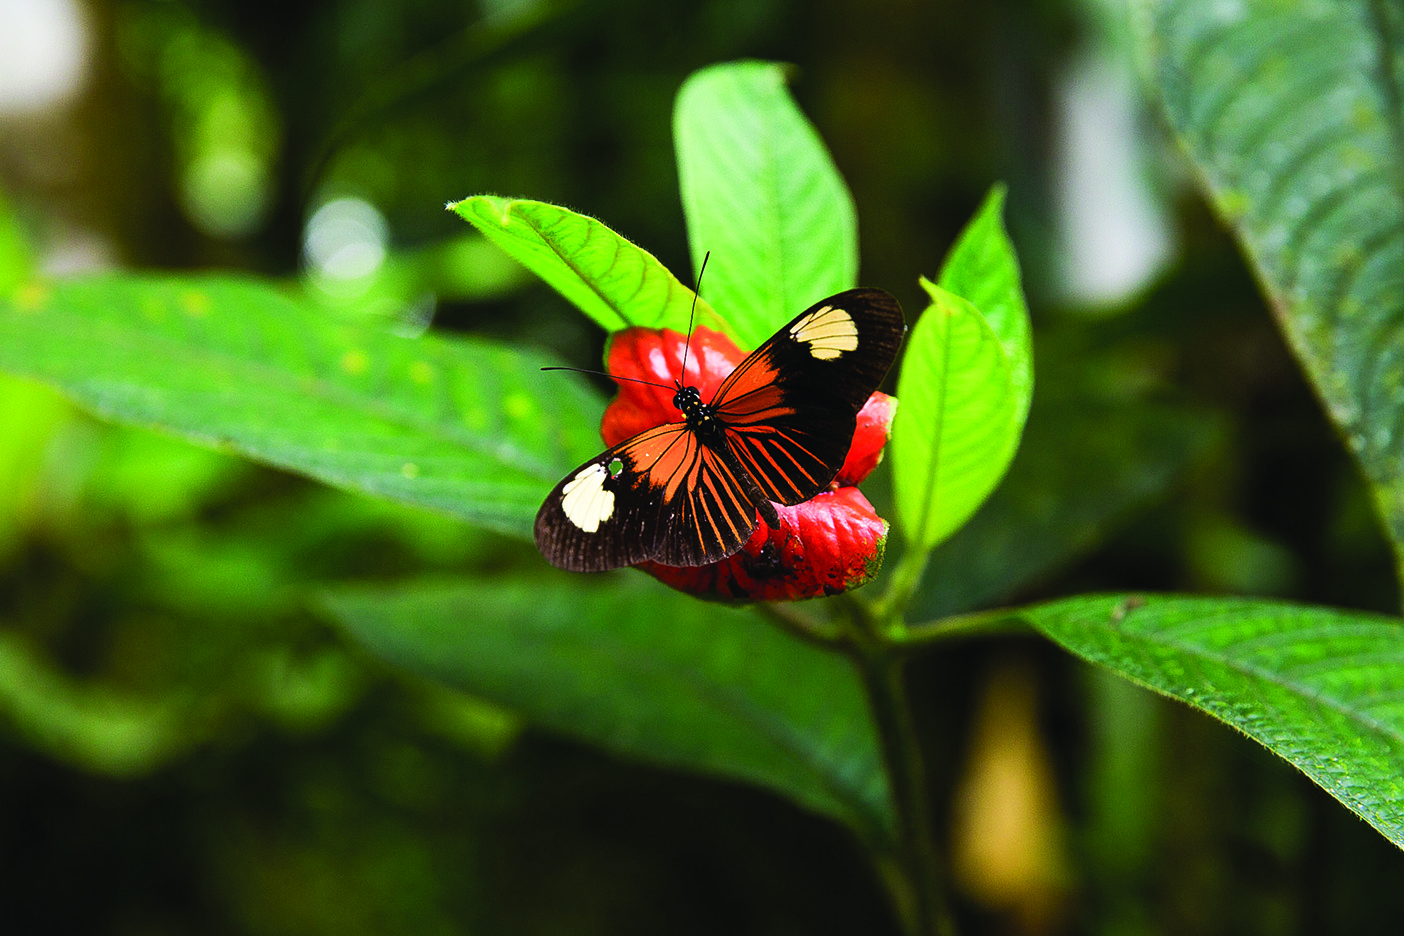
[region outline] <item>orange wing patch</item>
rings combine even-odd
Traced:
[[[630,471],[659,496],[672,518],[672,527],[689,532],[687,541],[668,541],[669,548],[653,558],[665,564],[693,564],[731,553],[749,536],[756,523],[756,505],[752,503],[739,479],[718,453],[705,446],[685,424],[668,424],[640,434],[614,450]]]
[[[729,411],[731,407],[740,397],[759,392],[775,389],[776,380],[779,374],[769,354],[765,353],[764,348],[748,356],[722,383],[713,398],[712,404],[716,409]]]
[[[685,423],[672,423],[644,432],[625,443],[618,452],[633,471],[645,475],[649,486],[662,489],[665,502],[671,502],[682,484],[695,474],[700,446],[695,434],[688,430]]]

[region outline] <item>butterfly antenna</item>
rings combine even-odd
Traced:
[[[658,383],[637,378],[633,378],[612,374],[602,371],[565,366],[542,366],[540,371],[566,371],[603,376],[618,381],[627,381],[640,383],[668,390],[675,390],[672,386]]]
[[[678,389],[682,389],[685,376],[686,366],[690,345],[690,339],[693,329],[696,304],[700,294],[700,285],[710,254],[709,250],[704,253],[704,258],[698,273],[694,295],[690,311],[688,332],[685,342],[685,346],[681,372],[677,382]]]

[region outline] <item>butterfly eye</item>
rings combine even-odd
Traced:
[[[608,463],[608,471],[610,478],[616,478],[623,471],[624,465],[621,459],[615,458]]]

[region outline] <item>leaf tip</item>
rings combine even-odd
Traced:
[[[928,294],[933,304],[948,304],[953,294],[942,286],[921,274],[918,279],[919,284],[924,291]]]
[[[983,202],[981,211],[992,210],[1001,214],[1008,195],[1008,185],[1003,181],[997,181],[991,187],[987,193]]]

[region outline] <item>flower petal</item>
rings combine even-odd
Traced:
[[[791,507],[777,505],[781,529],[771,530],[762,523],[739,552],[719,562],[700,567],[669,567],[650,562],[638,566],[668,585],[691,594],[718,600],[796,600],[837,594],[868,582],[881,567],[888,527],[856,487],[841,487],[820,493],[810,500]]]
[[[606,409],[601,429],[605,444],[612,446],[648,429],[667,423],[681,421],[681,415],[673,404],[674,386],[681,372],[687,338],[681,333],[665,329],[630,328],[613,334],[606,355],[606,370],[613,376],[650,381],[663,387],[625,381],[619,383],[619,393]],[[687,354],[685,384],[697,387],[703,400],[710,400],[725,379],[746,356],[724,333],[698,326],[695,330]]]
[[[890,437],[892,423],[898,404],[898,399],[876,390],[859,413],[853,441],[844,463],[835,479],[835,483],[841,486],[855,485],[863,481],[882,459],[884,448]]]

